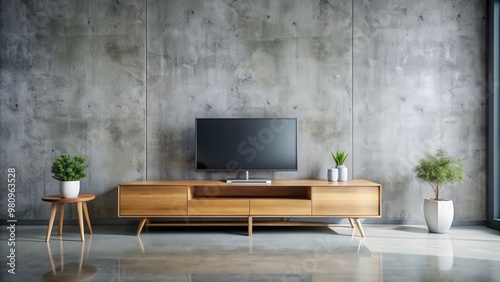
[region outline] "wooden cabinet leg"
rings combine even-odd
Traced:
[[[59,235],[62,235],[63,226],[64,214],[64,203],[59,203],[59,231]]]
[[[87,203],[85,202],[83,202],[83,212],[86,219],[86,222],[89,229],[89,233],[92,234],[93,234],[93,230],[92,229],[89,215],[88,210]]]
[[[46,236],[46,242],[49,242],[52,230],[55,217],[55,216],[57,209],[57,203],[55,202],[53,202],[51,206],[51,211],[49,220],[47,233]]]
[[[252,216],[249,216],[248,219],[248,236],[252,236],[252,226],[253,228],[252,224],[253,224]]]
[[[77,207],[78,217],[79,225],[81,240],[83,242],[85,241],[84,234],[83,217],[83,210],[82,206],[83,206],[82,202],[77,202]]]
[[[348,218],[349,222],[351,226],[351,228],[354,228],[355,227],[353,221],[353,219],[352,218]]]
[[[360,232],[361,236],[364,237],[365,237],[365,234],[360,221],[359,222],[359,218],[355,218],[354,220],[357,227]]]
[[[147,220],[148,222],[149,218],[142,218],[140,221],[136,234],[136,236],[139,236]]]

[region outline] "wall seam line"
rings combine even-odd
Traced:
[[[351,1],[351,157],[352,161],[351,174],[351,179],[353,178],[354,174],[354,2],[356,0]]]
[[[148,179],[148,175],[147,171],[148,167],[148,148],[147,143],[148,145],[147,139],[148,135],[148,125],[147,121],[148,115],[148,106],[147,108],[148,102],[148,63],[147,58],[148,36],[148,15],[147,0],[145,0],[145,54],[144,52],[145,60],[145,158],[144,171],[146,181]]]

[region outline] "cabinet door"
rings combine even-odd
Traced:
[[[187,215],[187,186],[121,186],[119,189],[119,216],[158,216],[181,215]]]
[[[312,211],[313,215],[332,216],[380,216],[380,186],[371,186],[369,187],[313,187],[312,192]]]

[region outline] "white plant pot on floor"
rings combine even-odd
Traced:
[[[443,200],[437,201],[431,198],[427,198],[424,202],[424,215],[427,226],[430,232],[437,233],[447,233],[453,221],[454,215],[454,210],[453,201],[449,200]]]
[[[80,181],[60,181],[59,184],[59,190],[61,197],[66,198],[74,198],[78,197],[80,189]]]

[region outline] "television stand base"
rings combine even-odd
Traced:
[[[271,179],[256,179],[248,178],[250,179],[242,178],[228,178],[226,181],[226,183],[231,184],[272,184]]]
[[[348,218],[351,227],[359,229],[361,236],[365,236],[359,218],[380,218],[382,214],[382,188],[380,184],[365,180],[349,180],[345,182],[330,182],[322,180],[294,179],[296,180],[273,179],[271,184],[228,184],[220,180],[141,180],[119,184],[118,189],[118,217],[123,218],[141,218],[137,231],[138,236],[144,226],[227,226],[236,225],[248,227],[248,235],[252,236],[252,226],[279,226],[300,225],[308,226],[315,223],[311,222],[279,221],[271,221],[271,218],[329,218],[333,217],[342,218]],[[172,218],[171,222],[150,222],[154,218]],[[236,218],[240,221],[227,220],[222,218]],[[209,222],[210,217],[214,220]]]

